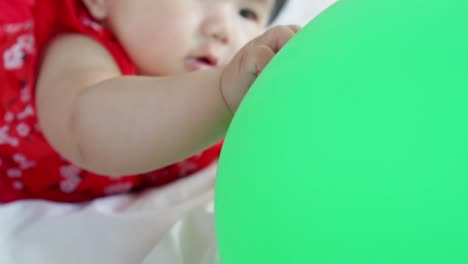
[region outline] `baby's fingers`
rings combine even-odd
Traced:
[[[298,25],[289,25],[288,27],[292,28],[290,29],[292,30],[296,33],[302,29],[302,27]]]
[[[265,45],[260,45],[256,46],[250,51],[252,55],[251,55],[255,66],[250,73],[257,77],[260,73],[262,71],[275,55],[275,54],[271,48]]]
[[[275,53],[271,49],[270,47],[263,45],[259,45],[246,50],[241,56],[238,70],[239,76],[238,74],[237,81],[239,85],[240,83],[240,87],[245,87],[246,90],[243,91],[244,94],[247,90],[252,84],[260,73],[270,61],[274,57]]]
[[[276,53],[293,37],[300,28],[293,26],[277,26],[268,30],[262,35],[255,40],[253,44],[259,46],[264,45],[269,47]]]

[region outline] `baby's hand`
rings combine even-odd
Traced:
[[[244,96],[254,81],[260,73],[270,61],[283,46],[300,30],[299,26],[291,25],[293,26],[277,26],[270,29],[261,35],[251,41],[238,52],[232,60],[225,68],[222,74],[221,81],[221,92],[228,106],[234,114]]]

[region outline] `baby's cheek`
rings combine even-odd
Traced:
[[[220,66],[224,66],[230,63],[238,52],[239,52],[241,48],[236,48],[238,49],[234,49],[225,56],[220,64]]]

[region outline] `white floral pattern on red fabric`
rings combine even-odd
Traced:
[[[22,171],[20,169],[16,168],[11,168],[7,170],[7,173],[8,177],[13,178],[20,178],[22,175]]]
[[[23,137],[27,137],[30,133],[31,129],[30,128],[27,124],[23,123],[21,123],[17,125],[16,129],[19,136]]]
[[[197,169],[198,167],[196,163],[189,161],[183,161],[178,164],[179,172],[180,174],[185,175],[189,173],[191,173]]]
[[[23,66],[23,58],[25,54],[32,54],[34,51],[34,38],[32,34],[25,34],[18,37],[16,43],[11,47],[4,52],[3,57],[4,65],[5,69],[10,70],[17,70]]]
[[[65,193],[71,193],[75,191],[81,182],[79,178],[69,178],[60,182],[60,190]]]
[[[20,181],[14,181],[12,185],[14,189],[18,190],[22,190],[24,188],[24,184]]]
[[[11,112],[7,112],[5,115],[4,120],[9,123],[13,121],[15,117],[13,113]]]
[[[34,167],[35,165],[36,167],[36,162],[34,161],[28,160],[28,158],[23,154],[18,153],[13,155],[13,160],[18,164],[20,169],[22,170],[26,170]]]
[[[79,168],[71,164],[67,164],[69,165],[64,165],[60,167],[60,173],[63,178],[63,179],[60,183],[60,188],[63,192],[68,193],[74,192],[81,182],[80,174],[82,170]]]
[[[82,17],[81,19],[81,23],[85,26],[89,27],[93,30],[98,32],[103,30],[104,29],[103,26],[96,22],[86,17]]]
[[[5,51],[3,55],[4,65],[5,69],[9,70],[13,70],[21,68],[23,64],[23,52],[20,47],[16,45]]]
[[[17,119],[19,120],[23,120],[29,117],[33,117],[35,113],[33,107],[31,105],[27,105],[23,111],[17,114]]]
[[[4,145],[3,144],[12,146],[13,147],[17,147],[19,144],[19,140],[16,138],[9,135],[8,133],[10,129],[9,126],[5,125],[7,126],[0,127],[0,145]]]
[[[26,87],[22,88],[21,93],[21,101],[25,103],[29,102],[31,98],[30,89],[28,86],[24,86]]]

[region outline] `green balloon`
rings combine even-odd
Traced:
[[[220,160],[215,198],[216,224],[221,264],[468,264],[468,0],[343,0],[330,8],[300,31],[272,61],[255,83],[240,107],[227,134]]]

